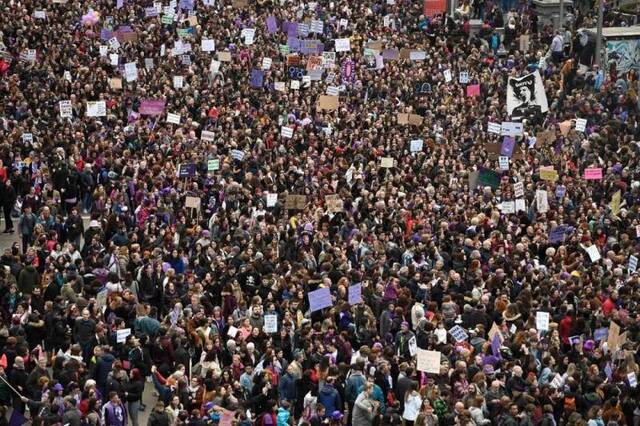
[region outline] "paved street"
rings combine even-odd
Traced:
[[[143,396],[143,402],[147,407],[144,412],[140,412],[138,421],[140,426],[147,426],[148,417],[158,398],[153,395],[153,384],[147,382]],[[15,242],[19,242],[19,237],[17,231],[13,234],[6,234],[0,233],[0,251],[4,251],[4,249],[10,247]],[[0,232],[5,229],[4,219],[0,217]],[[84,220],[85,227],[87,227],[89,222],[86,216]],[[14,219],[14,227],[17,227],[17,219]],[[10,416],[10,411],[7,415]],[[131,424],[130,420],[128,424]]]

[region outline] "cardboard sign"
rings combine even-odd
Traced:
[[[438,374],[440,373],[441,359],[441,353],[438,351],[430,351],[417,348],[417,364],[416,369],[425,373]]]
[[[217,60],[221,62],[231,62],[231,52],[227,51],[220,51],[218,52],[217,53]]]
[[[541,167],[539,171],[540,177],[542,180],[556,182],[559,178],[558,172],[555,169],[551,168],[545,168]]]
[[[201,204],[201,198],[199,197],[187,196],[185,200],[185,207],[199,209]]]
[[[382,157],[381,160],[380,166],[383,168],[390,168],[394,167],[394,159],[391,157]]]
[[[327,110],[331,111],[333,110],[337,110],[339,106],[339,97],[337,96],[333,96],[321,95],[319,98],[318,105],[321,110]]]
[[[340,196],[336,194],[332,195],[327,195],[325,198],[328,213],[336,213],[344,211],[344,203]]]
[[[310,307],[310,312],[312,312],[333,306],[331,294],[329,288],[321,288],[314,291],[308,292],[308,299]]]
[[[115,77],[109,79],[109,85],[112,89],[117,90],[121,90],[123,86],[122,85],[122,79],[117,77]]]
[[[290,210],[303,210],[306,206],[306,195],[290,194],[285,197],[285,209]]]

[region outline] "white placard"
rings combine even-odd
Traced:
[[[500,209],[503,214],[515,214],[516,212],[515,206],[515,202],[513,201],[503,201],[500,205]]]
[[[450,69],[447,69],[443,71],[444,78],[447,83],[452,81],[452,74]]]
[[[432,351],[420,349],[417,349],[417,361],[416,370],[424,372],[434,374],[440,374],[441,353],[438,351]]]
[[[173,86],[175,89],[179,89],[183,88],[184,77],[182,76],[173,76]]]
[[[520,198],[515,200],[515,204],[516,212],[517,212],[521,211],[526,212],[526,203],[524,199]]]
[[[117,343],[125,343],[128,336],[131,335],[131,330],[130,328],[126,328],[124,329],[120,329],[116,330],[117,339]]]
[[[274,85],[274,89],[277,91],[282,92],[286,92],[286,86],[285,82],[275,82]]]
[[[87,117],[99,117],[106,116],[106,101],[87,101]]]
[[[210,68],[210,72],[215,73],[217,73],[218,72],[221,65],[221,62],[214,59],[212,59],[210,65],[209,70]]]
[[[547,191],[543,190],[536,190],[536,206],[539,213],[544,213],[548,211],[549,209],[547,194]]]
[[[233,338],[235,338],[238,333],[239,330],[235,327],[234,326],[230,326],[227,332],[227,335]]]
[[[120,44],[117,38],[113,37],[112,38],[108,40],[108,44],[110,48],[110,49],[114,51],[119,49],[120,48]]]
[[[215,40],[211,39],[203,39],[201,42],[201,48],[203,52],[211,52],[215,51]]]
[[[596,245],[592,244],[591,246],[587,247],[583,245],[580,246],[586,251],[589,256],[590,260],[594,263],[601,259],[601,256],[599,251]]]
[[[634,255],[630,255],[629,259],[628,268],[628,269],[630,273],[634,273],[637,269],[638,262],[638,258]]]
[[[167,123],[170,123],[178,125],[180,124],[181,118],[180,114],[170,113],[168,111],[167,116],[167,120],[166,118]]]
[[[549,331],[550,315],[548,312],[539,311],[537,312],[536,313],[536,329],[539,331]]]
[[[523,182],[519,182],[521,181],[514,183],[514,194],[516,198],[520,198],[524,196],[524,186]]]
[[[499,168],[504,171],[509,170],[509,157],[505,156],[500,156],[499,159]]]
[[[278,194],[276,193],[267,193],[266,200],[266,207],[273,207],[276,205],[278,198]]]
[[[23,133],[21,136],[23,143],[28,144],[32,144],[33,142],[33,134],[31,133]]]
[[[324,25],[323,21],[319,20],[312,20],[310,26],[310,32],[313,33],[322,34],[324,30]]]
[[[293,128],[285,126],[282,126],[281,129],[281,134],[283,138],[292,138],[293,134]]]
[[[636,373],[632,371],[627,374],[627,379],[631,388],[635,388],[637,385],[637,380]]]
[[[73,113],[72,108],[72,104],[70,100],[63,100],[59,101],[59,107],[60,117],[63,118],[72,118]]]
[[[411,51],[410,54],[410,60],[417,61],[421,61],[426,59],[426,52],[424,51]]]
[[[113,66],[118,66],[119,60],[119,56],[117,53],[113,53],[109,55],[110,61],[110,65]]]
[[[339,96],[339,88],[336,86],[328,86],[326,90],[326,94],[330,96]]]
[[[34,12],[34,17],[37,19],[46,19],[46,11],[44,10],[37,10],[35,11]]]
[[[346,52],[351,50],[350,43],[350,39],[348,38],[342,38],[338,39],[335,39],[335,52]]]
[[[412,357],[417,355],[417,351],[418,349],[417,344],[417,340],[415,336],[414,336],[409,339],[408,344],[409,352]]]
[[[300,81],[298,80],[292,80],[290,83],[290,88],[293,90],[299,90],[300,88]]]
[[[244,152],[240,150],[234,149],[235,150],[231,150],[230,155],[231,153],[232,158],[236,160],[241,161],[244,159]]]
[[[108,53],[108,46],[106,45],[100,45],[99,48],[99,53],[101,57],[106,57]]]
[[[271,68],[272,62],[272,58],[266,57],[262,59],[262,70],[268,70]]]
[[[213,141],[215,138],[215,133],[211,131],[207,131],[203,130],[201,133],[201,140],[204,141]]]
[[[273,314],[266,314],[268,315],[264,315],[264,327],[263,329],[265,333],[276,333],[278,330],[278,322],[277,315]]]
[[[513,137],[523,135],[523,123],[515,122],[502,122],[501,127],[501,135],[505,136],[509,136]]]
[[[138,73],[137,66],[136,62],[132,62],[128,63],[125,63],[124,68],[126,81],[129,82],[137,80],[138,76]]]
[[[580,119],[576,119],[575,128],[576,130],[581,132],[585,132],[587,123],[587,119],[578,118]]]
[[[410,152],[418,152],[422,151],[424,142],[423,139],[418,139],[414,140],[411,140],[410,143]]]
[[[502,130],[502,126],[498,123],[489,122],[488,125],[487,130],[489,133],[496,134],[500,134]]]
[[[463,84],[467,84],[469,81],[469,75],[467,71],[463,71],[459,73],[459,83]]]

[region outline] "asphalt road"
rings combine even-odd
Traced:
[[[146,410],[143,412],[139,412],[138,419],[138,424],[141,426],[147,426],[148,422],[148,418],[158,398],[154,394],[153,383],[146,382],[145,389],[142,400],[146,406]],[[21,243],[17,231],[13,234],[8,234],[0,233],[0,247],[0,251],[4,251],[5,248],[11,247],[14,242]],[[4,230],[5,226],[3,217],[0,217],[0,232]],[[84,217],[84,222],[85,228],[88,227],[88,217]],[[14,219],[14,227],[17,227],[17,219]],[[10,418],[10,411],[7,415],[7,419]],[[128,424],[132,425],[131,419]],[[154,426],[153,424],[148,426]]]

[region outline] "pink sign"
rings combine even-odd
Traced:
[[[480,96],[480,85],[478,84],[474,84],[476,85],[468,85],[466,89],[467,91],[467,96],[470,97]]]
[[[163,114],[165,107],[165,100],[158,100],[148,99],[146,100],[141,100],[139,111],[140,115],[151,115],[151,116]]]
[[[602,168],[586,168],[584,174],[584,178],[587,180],[602,180],[603,177],[602,172]]]

